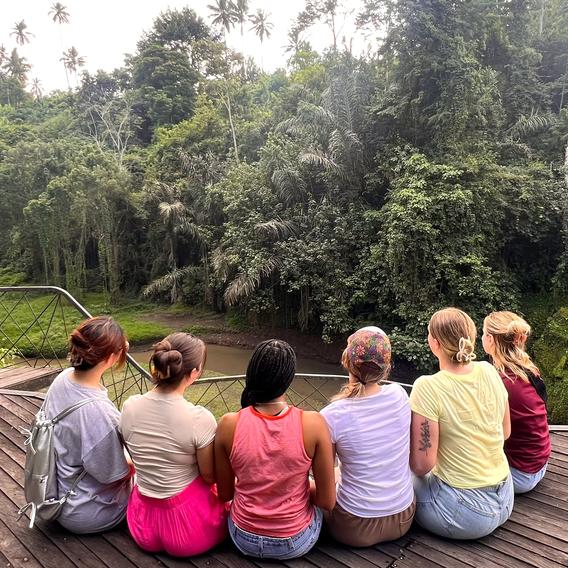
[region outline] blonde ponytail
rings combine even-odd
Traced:
[[[494,351],[491,355],[493,364],[497,370],[503,373],[510,372],[525,381],[529,381],[529,374],[540,376],[540,372],[538,368],[533,362],[525,349],[526,342],[531,332],[531,327],[525,320],[513,312],[503,311],[490,313],[484,320],[484,331],[494,338]]]
[[[449,359],[464,365],[473,361],[476,357],[474,350],[475,349],[476,329],[473,320],[464,312],[456,308],[445,308],[434,313],[430,320],[428,328],[431,336],[437,340],[442,350]]]

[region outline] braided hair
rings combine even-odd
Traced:
[[[241,408],[256,404],[270,401],[284,394],[289,387],[295,375],[296,367],[296,356],[294,351],[288,343],[281,340],[272,339],[261,342],[257,345],[252,355],[247,367],[245,385],[241,398]]]

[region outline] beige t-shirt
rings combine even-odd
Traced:
[[[167,498],[182,492],[199,474],[196,456],[196,451],[207,446],[213,442],[217,425],[213,414],[203,407],[194,405],[177,394],[163,394],[154,390],[142,395],[131,396],[124,404],[120,424],[120,430],[135,466],[137,475],[137,485],[142,495],[157,498]]]

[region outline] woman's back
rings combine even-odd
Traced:
[[[437,461],[433,473],[451,486],[461,488],[476,488],[494,485],[506,478],[509,472],[503,449],[504,438],[503,431],[503,421],[507,404],[507,393],[497,372],[488,362],[473,363],[473,372],[466,374],[454,374],[447,371],[441,371],[431,376],[420,377],[415,383],[410,397],[412,410],[416,413],[439,423],[439,437]]]
[[[75,477],[85,468],[87,473],[70,497],[58,518],[59,522],[74,532],[86,533],[115,525],[124,515],[124,511],[131,489],[130,479],[125,479],[129,471],[117,430],[120,413],[108,398],[106,389],[86,387],[71,379],[73,368],[62,371],[49,388],[44,407],[48,417],[53,417],[79,401],[89,399],[93,401],[81,407],[56,424],[54,431],[54,448],[57,456],[56,460],[59,494],[63,495],[71,486]]]
[[[250,405],[239,412],[229,460],[236,477],[235,493],[231,511],[235,524],[244,531],[280,538],[292,536],[305,528],[312,521],[313,509],[310,503],[308,473],[312,462],[305,450],[303,436],[302,410],[291,406],[280,415],[271,416],[260,413]]]
[[[196,454],[198,449],[208,446],[214,439],[216,428],[216,421],[212,414],[202,406],[196,406],[185,400],[180,393],[161,393],[154,390],[142,395],[135,395],[127,400],[123,408],[120,425],[122,434],[137,470],[137,484],[141,494],[150,497],[167,498],[182,492],[199,474]]]
[[[340,399],[332,403],[321,411],[330,427],[331,436],[341,463],[341,480],[338,486],[337,501],[340,506],[351,514],[366,518],[388,516],[404,510],[411,505],[414,497],[409,461],[410,429],[411,413],[407,394],[401,386],[396,384],[385,384],[377,394],[361,397]]]
[[[546,406],[545,402],[531,382],[509,373],[499,373],[509,396],[509,404],[511,419],[511,436],[505,443],[504,449],[510,465],[524,472],[533,473],[537,472],[547,463],[551,450]],[[541,381],[540,377],[532,377],[536,381]]]

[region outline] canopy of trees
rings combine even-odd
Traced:
[[[63,285],[75,292],[103,288],[113,300],[131,293],[243,312],[251,321],[269,321],[334,337],[370,320],[392,331],[399,354],[423,362],[425,325],[433,309],[457,304],[479,319],[492,309],[516,309],[524,294],[563,291],[568,287],[568,184],[564,167],[568,142],[568,7],[564,0],[451,1],[447,0],[366,0],[356,17],[357,33],[370,39],[366,56],[354,56],[337,25],[349,2],[309,0],[289,32],[289,67],[268,75],[250,59],[225,47],[224,33],[234,27],[268,42],[273,26],[268,13],[251,9],[247,2],[218,1],[210,7],[212,27],[190,9],[161,13],[119,70],[77,74],[85,61],[73,47],[64,52],[61,61],[78,86],[46,96],[29,79],[30,65],[14,47],[0,49],[0,265],[25,274],[30,281]],[[319,54],[309,46],[310,30],[316,22],[329,28],[329,49]],[[35,41],[23,22],[17,22],[5,43]],[[72,25],[72,17],[59,2],[50,13],[55,24]]]

